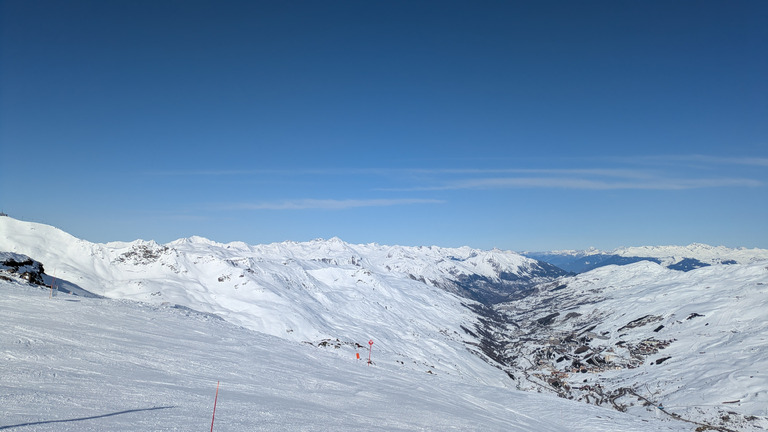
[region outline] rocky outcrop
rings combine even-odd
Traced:
[[[25,255],[7,252],[0,252],[0,272],[5,272],[23,279],[32,284],[41,285],[45,285],[43,277],[44,271],[43,265],[40,262],[36,261]]]

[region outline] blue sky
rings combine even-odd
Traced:
[[[532,250],[692,243],[768,248],[768,1],[538,1],[534,2],[372,1],[5,1],[0,2],[0,210],[18,218],[52,224],[89,241],[152,239],[163,242],[198,234],[222,242],[239,240],[252,243],[337,237],[355,243],[456,246]]]

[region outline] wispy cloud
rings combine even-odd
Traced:
[[[716,165],[723,164],[736,165],[753,166],[768,167],[768,158],[754,157],[717,157],[702,155],[692,155],[694,156],[681,157],[681,159],[687,158],[693,161],[701,162]]]
[[[334,176],[357,175],[386,176],[415,175],[459,175],[544,174],[561,175],[565,174],[628,177],[648,176],[648,172],[636,168],[638,165],[651,168],[666,169],[694,164],[699,167],[705,166],[714,167],[727,165],[768,167],[768,157],[726,157],[692,154],[690,155],[650,155],[630,157],[619,157],[605,156],[543,159],[517,161],[513,159],[502,161],[506,165],[539,165],[536,168],[502,167],[382,167],[296,167],[261,169],[171,169],[144,172],[145,175],[164,176],[216,177],[279,176]],[[566,168],[550,168],[545,166],[552,164],[578,166]],[[583,168],[584,165],[594,165],[590,168]],[[489,159],[486,163],[499,162]],[[610,164],[611,168],[599,167]]]
[[[711,179],[707,178],[681,179],[671,179],[667,178],[655,179],[639,178],[614,180],[605,180],[575,176],[568,177],[512,177],[480,178],[451,181],[442,185],[418,187],[413,189],[422,191],[435,190],[482,189],[521,188],[547,188],[593,190],[618,190],[623,189],[646,190],[679,190],[703,188],[728,187],[755,187],[763,184],[758,181],[749,179],[731,178],[725,178]]]
[[[269,169],[173,169],[146,171],[142,175],[162,177],[244,177],[267,176],[334,176],[357,175],[388,175],[414,171],[409,169],[389,168],[369,168],[363,167],[351,168],[347,167],[327,168],[312,168],[303,167],[299,168]]]
[[[758,187],[765,183],[761,180],[730,175],[726,170],[718,170],[722,175],[712,177],[712,170],[704,171],[679,167],[671,168],[658,164],[644,169],[619,167],[615,168],[562,168],[540,169],[464,169],[442,170],[421,170],[423,175],[419,180],[420,184],[416,185],[387,189],[391,191],[441,191],[471,189],[546,189],[600,190],[678,190],[725,187]]]
[[[763,157],[743,156],[717,156],[697,154],[679,154],[675,155],[642,155],[631,157],[616,157],[608,156],[588,159],[592,160],[628,166],[633,165],[639,165],[660,167],[663,166],[667,167],[671,166],[682,167],[684,166],[693,167],[715,169],[726,166],[743,166],[768,167],[768,158]]]
[[[763,167],[768,167],[768,157],[722,157],[694,154],[690,155],[649,155],[632,158],[624,157],[565,158],[539,159],[533,167],[520,167],[534,162],[522,159],[516,167],[514,160],[501,161],[509,166],[481,167],[341,167],[278,169],[171,170],[145,173],[151,175],[205,177],[230,177],[229,181],[236,182],[246,179],[258,179],[269,182],[280,187],[291,177],[305,177],[305,181],[317,182],[323,177],[379,178],[370,184],[373,190],[406,192],[463,190],[470,189],[526,189],[617,190],[678,190],[733,187],[757,187],[765,185],[768,179],[760,173]],[[272,202],[241,204],[239,208],[270,210],[303,209],[331,209],[435,203],[435,200],[415,199],[397,199],[325,200],[305,199]]]
[[[428,204],[440,204],[445,202],[441,200],[431,199],[406,199],[349,199],[345,200],[327,199],[311,199],[289,200],[270,202],[240,203],[226,206],[229,209],[256,210],[299,210],[314,209],[337,210],[366,207],[383,207],[407,205]]]

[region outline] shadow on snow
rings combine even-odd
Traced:
[[[159,407],[155,407],[149,408],[128,410],[106,414],[87,417],[69,419],[41,421],[35,422],[23,423],[14,425],[0,426],[0,430],[22,427],[29,426],[53,423],[61,423],[81,421],[90,420],[114,416],[137,412],[158,410],[174,408],[176,406],[163,406]]]

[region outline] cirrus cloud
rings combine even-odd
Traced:
[[[340,210],[353,208],[372,207],[383,207],[407,205],[428,204],[440,204],[445,202],[441,200],[431,199],[421,199],[402,198],[398,199],[346,199],[342,200],[336,199],[308,199],[288,200],[269,202],[240,203],[227,206],[230,209],[257,210],[300,210],[313,209]]]

